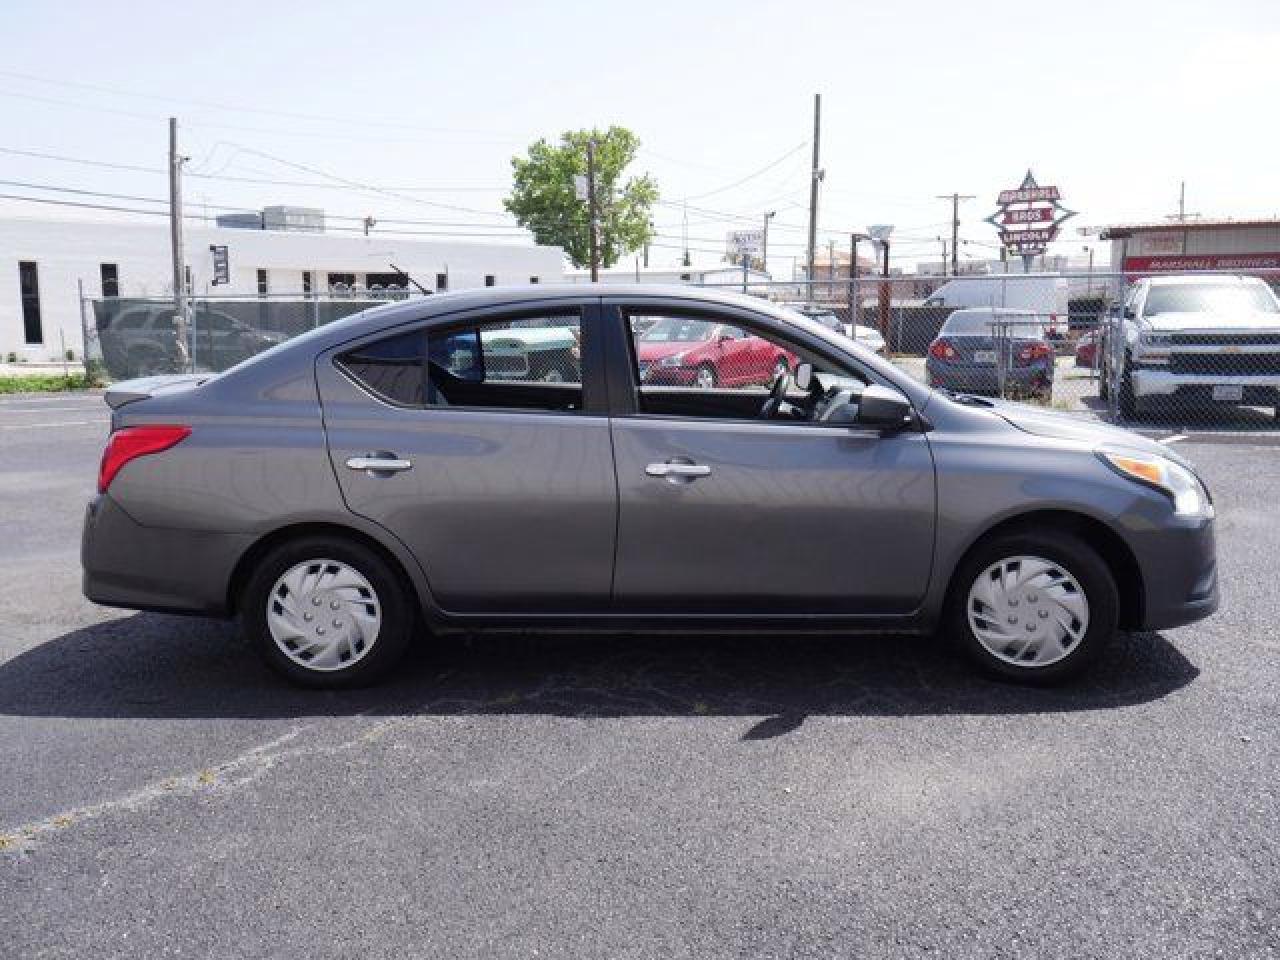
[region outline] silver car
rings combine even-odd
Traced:
[[[1091,663],[1118,629],[1164,629],[1207,617],[1218,605],[1211,497],[1190,465],[1167,448],[1120,430],[1020,406],[933,391],[841,335],[757,299],[685,288],[601,285],[482,290],[387,305],[313,330],[219,375],[159,377],[120,384],[107,392],[113,424],[83,536],[84,593],[109,606],[241,617],[248,638],[274,668],[298,683],[326,687],[369,682],[392,666],[411,643],[448,632],[510,627],[607,631],[657,629],[946,634],[988,671],[1033,682],[1058,681]],[[676,316],[739,328],[796,358],[768,384],[709,389],[642,382],[635,336],[656,318]],[[532,329],[561,352],[530,363],[501,331]]]

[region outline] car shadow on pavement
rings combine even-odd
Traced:
[[[1200,672],[1162,635],[1150,633],[1121,635],[1087,677],[1060,688],[1036,689],[985,679],[937,640],[897,636],[834,637],[617,635],[589,636],[502,635],[433,641],[418,646],[389,680],[373,688],[349,691],[311,691],[295,688],[271,674],[228,623],[141,613],[79,629],[36,646],[0,665],[0,714],[49,717],[118,718],[256,718],[297,716],[539,714],[594,717],[735,715],[765,717],[744,738],[764,739],[789,733],[813,715],[887,716],[1066,712],[1127,706],[1156,700],[1192,682]]]

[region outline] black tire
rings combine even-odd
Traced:
[[[1133,390],[1129,359],[1126,355],[1124,367],[1120,379],[1117,399],[1119,411],[1122,417],[1127,420],[1132,420],[1136,418],[1138,412],[1136,399]]]
[[[1108,566],[1094,549],[1068,532],[1051,531],[1042,532],[1015,532],[995,536],[979,543],[966,557],[953,574],[943,624],[944,630],[966,656],[988,674],[1032,685],[1049,685],[1061,682],[1077,675],[1095,661],[1117,631],[1119,607],[1118,589]],[[1088,604],[1088,624],[1084,634],[1061,660],[1042,666],[1011,663],[988,650],[976,636],[970,624],[967,607],[970,589],[979,575],[1001,560],[1020,556],[1033,556],[1058,564],[1079,583]]]
[[[244,636],[272,669],[295,684],[312,688],[343,688],[367,685],[382,677],[405,653],[416,625],[415,606],[400,574],[377,552],[355,541],[334,537],[310,536],[287,542],[276,547],[261,558],[241,594],[240,611]],[[322,559],[344,564],[359,573],[373,589],[382,619],[372,643],[351,665],[329,670],[310,669],[288,656],[275,641],[267,622],[269,593],[284,574],[299,564]]]

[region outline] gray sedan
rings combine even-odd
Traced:
[[[1118,629],[1161,629],[1205,618],[1218,606],[1211,497],[1190,465],[1166,448],[1130,433],[1016,405],[931,391],[857,344],[791,312],[750,298],[690,289],[599,285],[482,290],[396,303],[320,327],[219,375],[157,377],[120,384],[107,392],[113,423],[83,537],[84,593],[103,605],[240,617],[250,641],[286,678],[315,687],[366,683],[388,670],[412,642],[450,632],[512,627],[606,631],[659,629],[948,634],[982,668],[1033,683],[1059,680],[1090,664]],[[657,318],[676,316],[736,328],[794,359],[769,383],[707,389],[647,383],[640,375],[636,336]]]

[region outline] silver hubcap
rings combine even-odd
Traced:
[[[714,375],[710,369],[702,368],[698,371],[697,378],[697,385],[699,388],[708,389],[714,386]]]
[[[310,670],[331,671],[349,667],[367,655],[376,641],[381,623],[381,609],[376,593],[366,578],[352,567],[330,559],[314,559],[295,565],[278,579],[267,599],[267,623],[275,644],[290,660]]]
[[[1061,565],[1038,557],[1016,555],[992,564],[977,577],[969,592],[967,610],[969,625],[982,646],[997,659],[1021,667],[1043,667],[1062,660],[1076,648],[1088,629],[1089,609],[1087,597],[1077,580]]]

